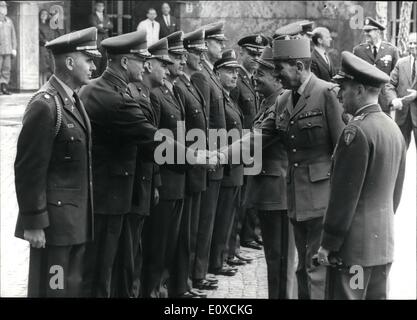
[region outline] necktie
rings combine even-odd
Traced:
[[[377,55],[377,47],[375,46],[373,46],[373,53],[375,59]]]
[[[170,21],[169,16],[166,16],[166,21],[168,28],[170,25]]]
[[[152,30],[154,27],[154,22],[152,22]]]
[[[300,97],[300,95],[297,91],[293,91],[292,95],[293,97],[293,107],[295,108]]]
[[[81,109],[81,103],[79,98],[77,94],[74,91],[73,97],[75,101],[75,109],[71,111],[79,116],[80,116],[81,120],[82,119],[84,118],[80,115],[82,114]]]
[[[414,59],[414,62],[412,72],[412,77],[413,83],[416,79],[416,67],[417,59]]]
[[[326,52],[324,52],[324,54],[325,60],[328,65],[330,65],[329,59]]]

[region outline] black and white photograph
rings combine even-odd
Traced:
[[[416,300],[417,280],[416,166],[417,120],[417,1],[202,1],[65,0],[59,1],[0,1],[0,298],[117,298],[169,302],[154,316],[182,315],[181,319],[223,313],[256,315],[250,304],[263,300]],[[183,309],[189,298],[207,302],[211,307]],[[228,299],[244,299],[226,309]]]

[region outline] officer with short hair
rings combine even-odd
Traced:
[[[15,236],[29,241],[30,245],[28,297],[82,297],[82,275],[86,244],[93,239],[93,214],[91,160],[91,130],[89,118],[76,92],[82,86],[88,83],[95,66],[92,58],[101,56],[96,46],[97,29],[93,27],[58,37],[47,44],[47,48],[52,51],[55,61],[55,71],[51,78],[30,100],[23,117],[23,124],[17,143],[17,153],[15,161],[15,184],[19,211]]]
[[[334,78],[341,86],[339,97],[346,112],[354,116],[344,130],[339,140],[333,156],[329,204],[326,211],[320,247],[318,251],[318,262],[323,265],[334,265],[328,268],[328,299],[387,299],[387,282],[391,265],[393,260],[394,214],[399,205],[405,172],[406,146],[400,130],[394,121],[384,114],[378,104],[378,96],[381,88],[390,78],[383,72],[351,53],[344,51],[342,55],[342,69]],[[358,276],[350,271],[352,266],[361,268],[363,277],[359,280],[362,285],[352,287],[353,278]]]
[[[389,75],[394,68],[399,58],[399,50],[395,46],[388,42],[382,40],[382,33],[385,29],[385,27],[370,17],[366,17],[363,29],[366,42],[360,44],[353,48],[353,54],[354,54]],[[390,115],[390,110],[384,87],[381,91],[378,102],[384,112],[388,115]]]

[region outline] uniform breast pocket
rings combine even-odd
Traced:
[[[54,158],[55,161],[61,162],[65,162],[80,161],[82,156],[86,154],[87,151],[85,147],[85,143],[83,143],[84,139],[80,133],[75,131],[64,132],[66,133],[57,138],[56,145],[56,151]]]
[[[304,136],[307,143],[312,144],[310,143],[316,144],[322,140],[324,136],[323,128],[324,126],[324,119],[322,114],[318,115],[308,117],[299,118],[297,124],[302,136]]]

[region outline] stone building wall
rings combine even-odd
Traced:
[[[229,40],[226,46],[236,48],[236,44],[239,38],[245,34],[262,33],[270,36],[279,27],[295,21],[304,19],[313,20],[316,26],[324,26],[330,30],[333,38],[333,49],[330,54],[336,65],[339,65],[340,53],[344,50],[352,51],[353,47],[362,41],[362,34],[361,30],[350,29],[350,19],[356,14],[355,9],[358,4],[363,7],[365,16],[375,16],[375,1],[370,1],[246,1],[198,1],[181,3],[181,27],[186,32],[194,30],[202,25],[223,19],[226,23],[225,33]]]

